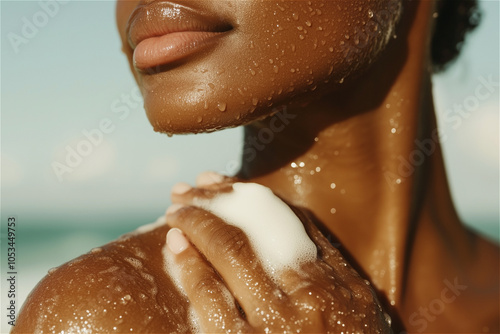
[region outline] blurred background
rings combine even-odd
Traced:
[[[5,237],[7,218],[13,215],[17,220],[18,306],[36,283],[46,274],[47,270],[157,218],[162,215],[169,204],[169,188],[178,181],[193,182],[197,174],[208,169],[230,174],[238,170],[241,140],[241,129],[224,131],[207,135],[175,136],[171,138],[153,132],[147,120],[125,57],[120,52],[120,44],[114,21],[115,1],[65,1],[57,4],[53,1],[5,1],[1,0],[1,147],[2,311],[6,295],[4,291],[6,250]],[[481,1],[483,20],[481,26],[470,35],[459,59],[447,72],[434,77],[437,110],[440,115],[440,130],[447,135],[443,144],[453,195],[461,217],[473,228],[495,240],[499,240],[499,1]],[[475,88],[490,77],[495,83],[488,98],[474,100]],[[88,135],[104,123],[111,124],[101,138],[95,136],[92,146],[81,146]],[[470,116],[450,120],[450,115],[456,115],[455,105],[465,105],[471,110]],[[88,154],[79,159],[71,152],[79,148]],[[72,166],[66,169],[68,156]]]

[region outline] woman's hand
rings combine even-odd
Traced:
[[[302,263],[298,268],[289,268],[271,276],[243,231],[202,208],[193,205],[201,200],[212,201],[218,194],[231,192],[234,179],[206,172],[197,181],[198,188],[191,188],[185,184],[179,184],[173,188],[172,199],[175,204],[167,212],[167,222],[172,227],[167,236],[168,252],[167,256],[173,277],[187,296],[195,313],[200,330],[204,332],[289,332],[300,333],[325,332],[390,333],[390,326],[368,282],[360,277],[304,214],[296,210],[303,223],[310,238],[317,245],[318,255],[316,259]]]

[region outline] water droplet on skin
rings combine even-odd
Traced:
[[[296,22],[299,18],[299,15],[297,13],[293,13],[292,16],[292,17]]]
[[[250,49],[253,49],[254,47],[254,42],[252,41],[250,41],[250,46],[249,44]]]
[[[201,73],[205,73],[208,72],[208,69],[201,69],[200,71]]]
[[[336,209],[335,208],[331,208],[330,212],[331,214],[335,214],[336,213]]]
[[[96,254],[94,253],[98,253],[102,251],[102,248],[98,247],[94,248],[92,248],[91,251],[91,253]]]
[[[49,268],[48,273],[49,275],[53,274],[57,269],[57,267],[55,267],[50,269]]]
[[[204,103],[204,109],[207,110],[208,108],[208,103],[206,100]]]
[[[197,123],[201,123],[203,120],[203,119],[200,115],[197,119]]]
[[[223,112],[227,110],[226,109],[227,106],[225,102],[219,102],[218,105],[218,109]]]
[[[290,47],[291,47],[291,51],[294,52],[295,52],[296,48],[297,47],[293,44],[291,44]]]
[[[342,78],[339,80],[339,84],[342,84],[344,82],[344,78]]]
[[[250,69],[250,72],[253,77],[256,73],[253,69]]]
[[[305,25],[309,27],[313,26],[312,25],[312,24],[309,20],[305,22]]]
[[[299,39],[303,40],[304,38],[305,40],[305,36],[303,35],[299,35]]]
[[[347,34],[343,37],[345,37],[345,39],[349,40],[350,38],[351,37]]]
[[[296,72],[295,69],[291,68],[293,69],[290,69],[291,74],[292,73],[295,73]]]
[[[208,83],[208,86],[212,89],[216,88],[214,87],[216,86],[212,83]]]
[[[259,100],[258,99],[254,97],[252,100],[252,104],[255,106],[258,104]]]
[[[315,171],[319,173],[321,171],[321,167],[317,167],[316,166]]]
[[[333,46],[332,48],[331,46],[329,49],[330,52],[333,52],[334,50]]]
[[[279,71],[279,70],[278,66],[274,65],[276,66],[273,66],[273,69],[274,73],[278,73]]]
[[[273,59],[269,59],[269,63],[272,64],[274,63]]]
[[[374,15],[372,10],[369,10],[368,13],[368,17],[371,18],[374,16]]]
[[[299,26],[296,28],[300,31],[304,30],[303,29],[303,26]]]
[[[335,183],[331,183],[330,186],[331,189],[335,189],[336,188],[336,184]]]

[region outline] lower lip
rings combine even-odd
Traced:
[[[218,32],[194,31],[184,31],[167,34],[162,36],[148,38],[140,42],[134,50],[134,61],[135,67],[141,70],[146,70],[157,66],[164,65],[177,61],[203,49],[205,47],[213,43],[219,37],[224,33]]]

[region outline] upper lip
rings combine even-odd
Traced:
[[[199,11],[189,7],[168,1],[154,1],[142,5],[142,3],[135,8],[130,17],[126,29],[129,43],[133,50],[142,41],[148,38],[155,37],[177,32],[190,31],[225,32],[233,28],[228,22],[217,16],[210,15],[203,11]]]

